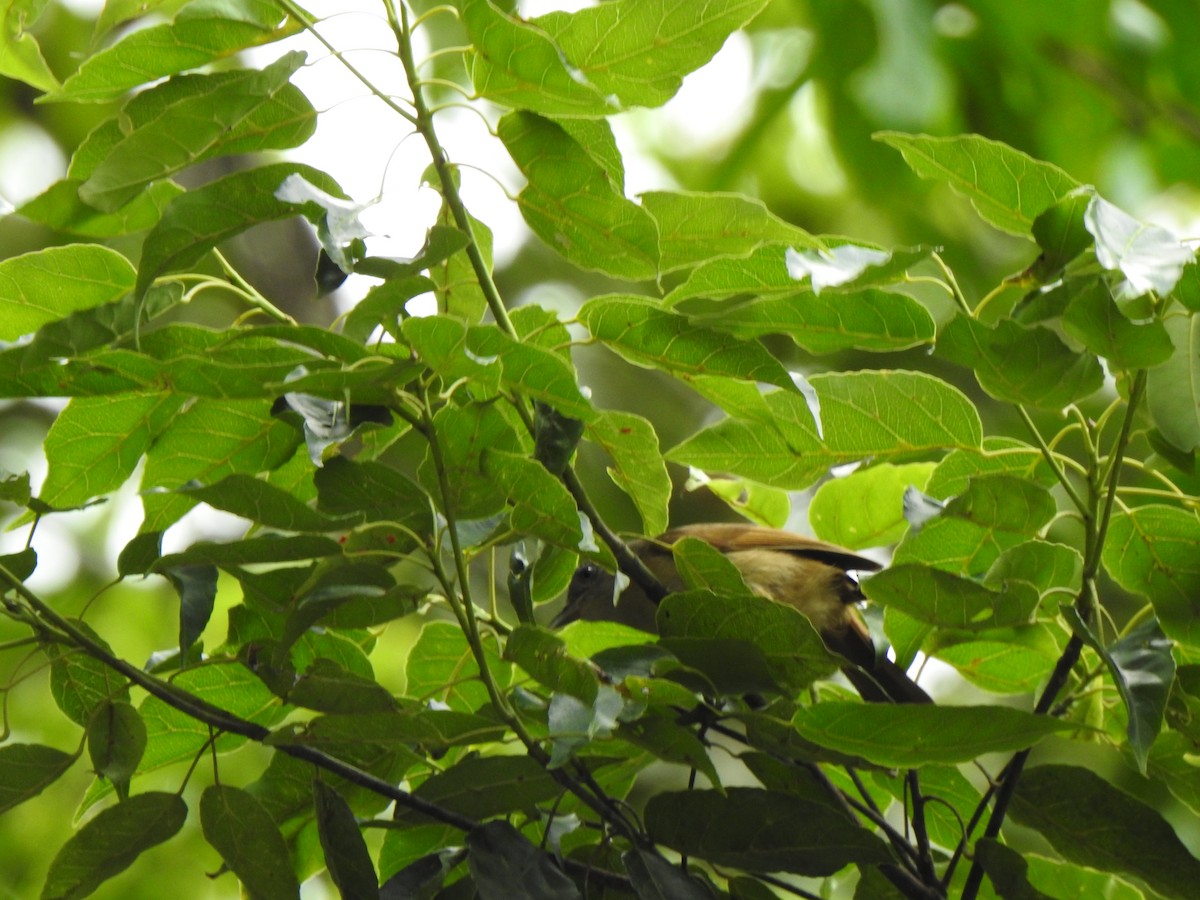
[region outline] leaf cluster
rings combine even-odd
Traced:
[[[188,826],[191,809],[218,868],[253,897],[298,897],[302,880],[323,869],[343,897],[763,897],[856,887],[859,896],[1075,896],[1109,887],[1125,896],[1187,897],[1200,876],[1200,863],[1157,808],[1119,784],[1152,782],[1200,813],[1194,758],[1200,697],[1198,480],[1200,275],[1193,250],[1052,165],[979,135],[876,134],[918,176],[965,197],[984,224],[1025,242],[1028,263],[979,297],[963,289],[940,249],[809,233],[743,193],[659,189],[630,198],[611,116],[664,104],[767,0],[620,0],[528,20],[490,0],[465,0],[420,15],[406,3],[381,3],[406,92],[385,102],[424,143],[441,206],[414,258],[378,255],[351,199],[327,172],[278,156],[312,136],[320,115],[291,79],[307,60],[295,49],[256,69],[237,56],[323,25],[291,0],[108,3],[93,52],[60,84],[20,23],[3,32],[4,73],[39,90],[41,103],[106,104],[110,112],[74,150],[66,177],[15,211],[63,239],[0,264],[0,398],[67,399],[43,441],[48,473],[35,494],[26,472],[0,482],[31,534],[28,549],[0,559],[11,691],[36,670],[80,738],[72,751],[9,735],[0,747],[0,813],[9,813],[81,765],[95,773],[78,826],[66,815],[42,897],[84,897]],[[936,659],[931,705],[862,704],[837,679],[835,661],[803,615],[753,595],[701,546],[677,549],[689,589],[662,601],[663,639],[609,623],[539,626],[582,562],[649,584],[627,543],[598,510],[579,460],[595,450],[649,538],[666,529],[681,469],[730,515],[782,527],[805,491],[816,536],[852,549],[885,548],[893,564],[862,582],[879,639],[901,667]],[[466,207],[431,104],[448,80],[428,78],[413,49],[442,18],[453,19],[456,90],[496,117],[491,128],[525,180],[515,202],[531,231],[588,285],[597,274],[620,289],[593,293],[573,312],[508,302],[493,277],[490,229]],[[111,603],[137,604],[122,582],[162,578],[177,600],[177,637],[145,667],[130,661],[82,615],[25,584],[41,564],[36,524],[104,500],[135,480],[145,518],[115,561]],[[221,252],[228,241],[266,223],[299,217],[312,224],[332,278],[369,276],[373,286],[342,318],[304,326],[251,285]],[[649,418],[599,403],[582,383],[574,357],[587,344],[672,381],[712,412],[705,423],[666,447]],[[200,505],[246,520],[243,536],[162,550],[183,516]],[[409,635],[401,678],[389,677],[380,649],[394,633]],[[1022,438],[988,432],[981,411],[1002,408],[1025,425]],[[187,176],[203,162],[238,158],[237,169],[196,187]],[[223,776],[254,746],[263,764],[240,785]],[[1005,823],[1010,818],[1044,838],[1035,854]],[[234,297],[246,312],[221,319],[213,297]],[[853,352],[869,366],[819,365]],[[414,316],[413,299],[432,298],[436,312]],[[227,636],[205,639],[220,608]]]

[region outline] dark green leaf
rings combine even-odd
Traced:
[[[181,651],[186,652],[199,637],[207,625],[213,610],[216,596],[218,573],[215,566],[207,564],[171,566],[162,565],[162,559],[156,570],[166,577],[178,594],[181,602],[180,615],[179,644]]]
[[[1012,751],[1028,747],[1053,733],[1072,730],[1075,726],[1044,715],[1037,715],[1003,706],[942,706],[915,704],[896,705],[826,702],[799,709],[792,723],[803,738],[841,752],[860,756],[880,765],[892,767],[912,767],[935,763],[961,763],[973,760],[986,753]]]
[[[503,736],[504,728],[493,720],[480,715],[450,710],[419,707],[381,713],[321,716],[312,720],[298,737],[301,742],[336,752],[353,744],[372,745],[391,750],[410,747],[420,752],[435,755],[453,747],[487,743],[499,740]]]
[[[324,712],[342,714],[358,714],[388,711],[395,708],[396,701],[385,688],[373,680],[355,675],[328,659],[317,659],[297,678],[286,694],[287,701],[293,705]]]
[[[144,851],[172,837],[183,825],[187,815],[187,806],[179,795],[172,793],[148,792],[133,797],[101,812],[82,827],[59,851],[52,862],[41,895],[42,900],[64,900],[88,896],[103,882],[125,870]]]
[[[1124,369],[1148,368],[1164,362],[1171,356],[1174,348],[1170,337],[1162,322],[1155,319],[1142,323],[1134,323],[1122,313],[1105,283],[1099,279],[1092,279],[1076,292],[1062,318],[1063,329],[1093,352],[1107,360],[1114,367]]]
[[[45,745],[22,743],[10,743],[0,747],[0,815],[7,812],[21,803],[36,796],[60,778],[78,757]]]
[[[753,595],[731,597],[709,591],[689,591],[667,597],[659,607],[658,622],[663,645],[685,663],[707,674],[723,692],[737,693],[770,690],[794,693],[836,669],[834,659],[809,621],[794,608]]]
[[[1012,801],[1011,814],[1017,822],[1039,831],[1066,860],[1080,865],[1134,876],[1165,896],[1189,897],[1200,877],[1200,862],[1186,849],[1172,827],[1154,809],[1124,793],[1088,769],[1066,765],[1043,765],[1024,771]]]
[[[886,606],[898,609],[922,622],[939,627],[974,630],[1027,624],[1038,606],[1039,594],[1031,585],[1017,581],[1003,589],[996,589],[950,572],[916,563],[900,563],[863,580],[863,590],[872,599]]]
[[[270,527],[285,531],[328,532],[349,526],[360,517],[355,515],[327,516],[301,502],[290,494],[262,480],[241,474],[232,474],[215,483],[197,487],[179,488],[181,492],[207,503],[212,506]]]
[[[1092,237],[1084,226],[1084,214],[1094,193],[1092,188],[1085,186],[1070,192],[1040,213],[1032,224],[1031,232],[1043,252],[1031,268],[1040,283],[1044,284],[1053,280],[1065,266],[1087,249],[1092,243]]]
[[[46,650],[51,661],[50,672],[50,689],[57,705],[76,724],[86,727],[97,707],[107,701],[129,700],[127,681],[105,664],[81,651],[53,645]],[[107,643],[84,622],[72,623],[105,650],[110,650]]]
[[[467,834],[468,862],[480,900],[573,900],[582,896],[576,887],[560,870],[546,853],[536,847],[507,822],[498,821],[482,824]]]
[[[299,897],[299,883],[293,870],[285,841],[270,813],[259,800],[246,791],[226,785],[211,785],[205,789],[200,802],[200,818],[205,838],[220,854],[226,866],[235,873],[252,896],[264,900],[294,900]]]
[[[591,664],[568,655],[564,641],[553,633],[541,628],[523,625],[517,628],[510,636],[504,650],[505,659],[515,662],[539,682],[552,690],[564,692],[589,704],[595,701],[599,684],[599,670]]]
[[[828,806],[768,791],[746,788],[730,788],[725,796],[713,791],[662,792],[650,798],[645,815],[647,829],[655,840],[689,856],[699,856],[715,864],[755,871],[783,871],[812,876],[829,875],[852,863],[869,864],[890,862],[891,856],[884,842],[848,819],[828,815]]]
[[[1021,854],[991,838],[982,838],[975,845],[977,858],[996,890],[998,896],[1004,900],[1052,900],[1049,896],[1030,886],[1027,876],[1028,865]]]
[[[94,711],[88,726],[88,750],[93,769],[100,775],[108,779],[121,789],[121,784],[127,786],[143,755],[147,741],[146,727],[136,709],[126,701],[104,701]]]
[[[336,790],[319,779],[313,782],[314,797],[318,830],[327,868],[331,878],[343,897],[364,900],[379,896],[378,882],[369,852],[351,808]]]
[[[715,900],[715,895],[707,883],[683,871],[679,865],[670,863],[659,855],[643,850],[635,849],[625,852],[622,859],[639,900]]]
[[[449,768],[432,776],[421,784],[414,793],[418,797],[454,812],[480,820],[519,811],[536,816],[538,804],[553,801],[563,789],[541,765],[528,756],[468,756]],[[406,810],[397,812],[396,818],[406,822],[427,821],[423,816]]]

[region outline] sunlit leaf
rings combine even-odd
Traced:
[[[48,248],[3,260],[0,266],[0,340],[11,341],[38,328],[45,323],[64,318],[71,313],[96,307],[116,300],[133,288],[135,270],[126,258],[113,250],[97,245],[80,244]]]

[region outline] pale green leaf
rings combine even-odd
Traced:
[[[132,289],[136,272],[125,256],[99,245],[80,244],[47,248],[0,261],[0,340],[10,341],[36,330],[46,323],[61,319],[74,312],[90,309],[115,301]]]
[[[909,166],[921,177],[945,183],[969,200],[983,219],[999,229],[1021,235],[1029,235],[1034,221],[1045,210],[1078,186],[1077,182],[1057,166],[1036,160],[1005,144],[976,135],[937,137],[880,131],[876,138],[901,152]]]

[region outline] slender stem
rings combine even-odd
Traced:
[[[297,324],[295,319],[275,306],[243,277],[228,261],[218,249],[213,248],[212,252],[222,268],[238,288],[247,301],[254,307],[271,317],[292,326]]]
[[[1082,586],[1076,601],[1076,608],[1084,622],[1088,622],[1098,605],[1097,581],[1105,538],[1117,496],[1122,460],[1126,451],[1136,415],[1146,384],[1146,372],[1140,369],[1134,377],[1121,428],[1108,459],[1103,464],[1103,478],[1099,475],[1100,461],[1093,451],[1093,469],[1090,474],[1091,502],[1080,507],[1091,530],[1086,543]],[[1035,714],[1046,714],[1053,708],[1058,695],[1066,685],[1070,675],[1082,652],[1084,639],[1075,633],[1070,639],[1034,710]],[[1027,749],[1016,754],[1007,767],[996,793],[993,809],[984,836],[990,838],[998,836],[1021,773],[1031,751]],[[973,900],[982,882],[983,870],[977,858],[969,872],[962,896],[966,900]]]
[[[317,31],[315,21],[301,8],[291,0],[277,0],[281,8],[302,25],[336,59],[377,98],[395,112],[411,123],[415,124],[414,115],[401,106],[393,99],[379,90],[370,79],[349,62],[336,47]]]
[[[63,634],[77,647],[176,710],[217,730],[243,736],[260,743],[266,743],[272,732],[266,727],[244,719],[149,674],[113,654],[68,620],[60,615],[31,591],[4,566],[0,564],[0,580],[19,595],[39,617]],[[467,831],[477,826],[476,821],[422,799],[335,757],[304,744],[272,743],[274,749],[338,775],[358,785],[442,823]]]
[[[498,326],[509,336],[516,337],[517,333],[512,323],[475,235],[469,215],[460,195],[454,172],[434,127],[432,114],[426,102],[421,88],[422,80],[419,76],[413,54],[407,8],[403,3],[387,3],[388,19],[397,40],[399,54],[413,97],[413,104],[416,115],[412,122],[427,145],[441,188],[441,192],[458,228],[469,238],[465,250],[488,306]]]
[[[1047,463],[1077,509],[1084,515],[1088,514],[1089,506],[1079,493],[1059,463],[1058,456],[1048,445],[1030,416],[1023,406],[1017,406],[1016,409],[1042,452]]]

